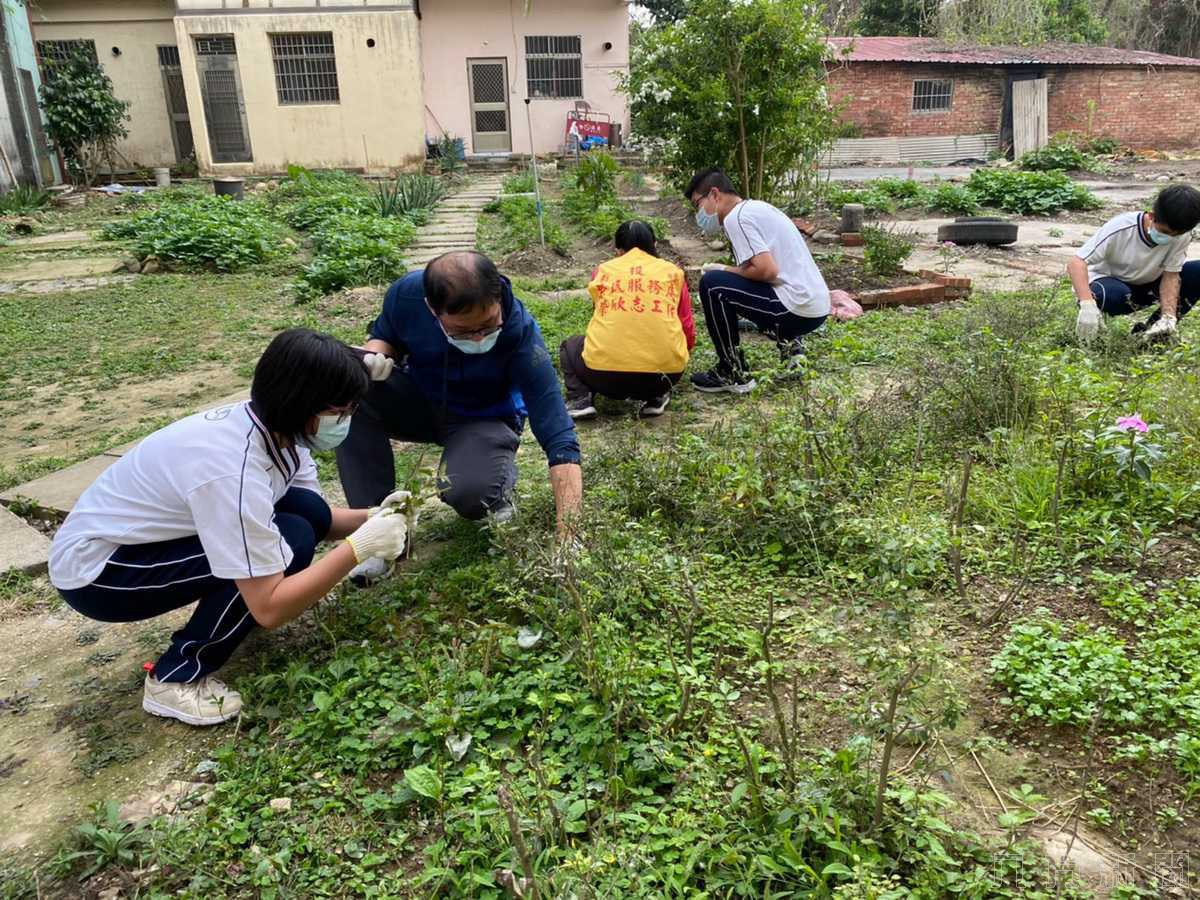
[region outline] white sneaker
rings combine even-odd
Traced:
[[[216,678],[206,677],[191,683],[161,682],[149,673],[145,681],[143,707],[145,711],[158,716],[175,719],[194,726],[215,725],[236,717],[240,714],[243,705],[241,695]]]
[[[366,587],[371,585],[385,577],[389,574],[391,567],[383,558],[372,557],[352,569],[348,576],[349,580],[358,587]]]

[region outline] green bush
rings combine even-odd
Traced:
[[[31,213],[41,209],[49,203],[50,197],[49,192],[29,185],[18,185],[0,197],[0,214],[6,215]]]
[[[510,175],[504,178],[502,184],[502,192],[506,194],[531,193],[535,192],[535,185],[533,176],[531,172],[524,172]]]
[[[349,214],[366,216],[378,213],[378,208],[370,196],[355,194],[338,194],[334,193],[300,197],[290,202],[277,206],[276,211],[277,216],[291,226],[300,230],[309,231],[318,227],[328,220],[337,216]]]
[[[873,274],[884,277],[895,274],[899,271],[903,263],[913,252],[915,241],[911,233],[874,227],[864,227],[863,232],[866,269]]]
[[[1073,140],[1057,137],[1046,146],[1026,153],[1020,159],[1019,163],[1022,169],[1034,171],[1058,171],[1071,170],[1094,171],[1100,168],[1100,163],[1093,155],[1080,147]]]
[[[1050,215],[1063,209],[1086,210],[1099,208],[1103,204],[1083,186],[1075,183],[1063,172],[1041,172],[994,168],[982,168],[974,171],[966,185],[984,205],[1001,209],[1008,212],[1027,215]]]
[[[342,213],[327,219],[313,235],[315,257],[301,272],[297,291],[300,297],[305,299],[323,295],[347,287],[389,283],[408,271],[400,250],[413,240],[415,226],[405,218],[352,213]]]
[[[980,209],[980,204],[978,199],[970,189],[964,186],[947,182],[939,182],[925,192],[925,204],[929,210],[954,215],[975,215]]]
[[[525,249],[539,243],[539,233],[535,198],[518,196],[514,197],[503,197],[488,206],[485,211],[498,214],[500,227],[495,239],[495,253],[506,254]],[[567,254],[569,243],[561,227],[550,214],[550,205],[544,204],[543,225],[546,243],[557,252]]]
[[[375,197],[375,212],[383,217],[409,216],[420,211],[426,213],[434,208],[444,195],[445,187],[440,179],[424,174],[400,174],[393,183],[377,186]]]
[[[265,214],[259,205],[251,201],[238,201],[223,197],[206,197],[202,199],[166,204],[107,225],[101,234],[106,240],[129,239],[140,257],[156,256],[163,261],[198,267],[211,267],[223,271],[237,271],[279,255],[285,234],[282,228]]]
[[[1118,154],[1121,150],[1121,144],[1117,139],[1105,136],[1100,136],[1089,140],[1085,142],[1084,147],[1087,152],[1100,156],[1112,156]]]
[[[615,198],[617,178],[620,172],[620,166],[609,153],[602,151],[592,151],[582,157],[568,177],[569,189],[582,195],[595,203],[603,203]]]

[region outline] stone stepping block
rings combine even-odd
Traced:
[[[124,270],[124,261],[122,257],[108,256],[89,256],[69,258],[35,259],[0,271],[0,280],[17,283],[107,275]]]
[[[78,230],[40,235],[33,237],[11,241],[9,247],[19,251],[45,251],[83,248],[95,242],[95,233]]]
[[[5,508],[0,507],[0,574],[13,570],[35,572],[46,571],[50,547],[50,541],[45,535]]]
[[[13,488],[0,494],[0,502],[10,504],[19,498],[31,500],[43,508],[64,516],[71,510],[81,494],[110,466],[118,460],[116,456],[100,455],[46,475],[27,483]]]

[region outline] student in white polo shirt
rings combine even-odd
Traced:
[[[311,450],[330,450],[348,433],[350,417],[370,385],[359,354],[334,338],[301,328],[277,334],[257,363],[249,401],[193,415],[151,434],[109,468],[85,491],[54,538],[49,564],[50,578],[68,605],[89,618],[107,622],[138,622],[196,602],[195,611],[145,677],[144,710],[195,725],[216,724],[238,715],[241,696],[211,676],[256,625],[275,629],[320,601],[358,563],[375,556],[394,561],[406,544],[405,516],[393,510],[406,496],[395,492],[373,509],[330,509],[321,495]],[[321,540],[346,540],[314,564],[314,549]]]
[[[789,363],[800,354],[800,338],[824,324],[831,310],[829,289],[797,227],[783,212],[765,201],[743,199],[737,194],[730,179],[717,168],[696,172],[683,193],[694,209],[697,225],[710,237],[723,231],[733,248],[737,266],[706,265],[698,288],[707,328],[717,353],[718,363],[710,372],[693,374],[691,381],[698,391],[746,393],[756,386],[740,348],[739,318],[747,319],[776,340],[782,360]]]
[[[1152,211],[1123,213],[1109,220],[1068,262],[1067,269],[1079,306],[1076,327],[1077,337],[1086,344],[1098,334],[1102,314],[1121,316],[1153,306],[1155,311],[1131,330],[1145,341],[1161,340],[1175,335],[1178,319],[1185,315],[1200,296],[1200,261],[1185,261],[1192,231],[1200,222],[1200,191],[1188,185],[1174,185],[1163,189],[1156,197]]]

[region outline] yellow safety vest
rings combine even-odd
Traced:
[[[678,308],[684,279],[684,271],[637,248],[600,265],[588,289],[593,301],[594,311],[585,336],[583,359],[588,368],[601,371],[681,373],[689,360],[686,338],[680,321]]]

